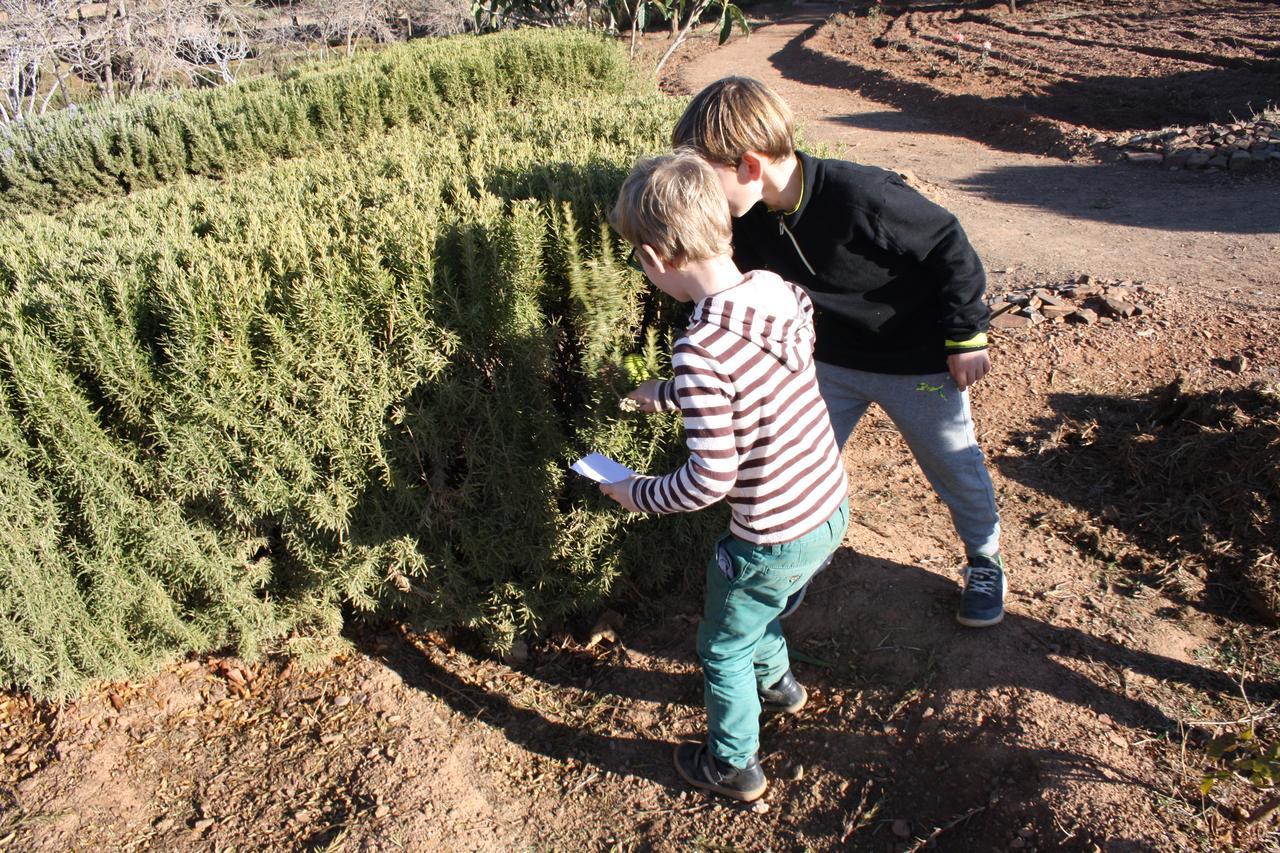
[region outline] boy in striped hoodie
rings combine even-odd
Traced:
[[[666,476],[636,476],[600,489],[630,511],[653,513],[695,511],[727,498],[732,510],[730,530],[718,540],[707,568],[706,597],[696,645],[703,665],[709,733],[706,742],[678,744],[673,755],[676,769],[689,784],[746,802],[763,795],[767,783],[757,758],[761,709],[797,713],[807,700],[806,690],[792,676],[779,616],[841,543],[848,524],[847,479],[815,376],[813,306],[801,289],[768,272],[741,272],[732,261],[730,210],[720,182],[706,162],[690,151],[679,151],[639,162],[622,187],[610,219],[653,285],[674,298],[695,303],[689,327],[673,348],[673,379],[646,382],[629,394],[642,411],[681,410],[690,457],[680,469]]]

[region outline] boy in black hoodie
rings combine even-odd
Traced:
[[[844,161],[818,159],[794,149],[792,118],[785,104],[758,80],[732,76],[711,84],[693,99],[673,131],[673,146],[693,148],[712,165],[725,190],[733,217],[734,260],[741,269],[767,269],[806,288],[815,306],[817,376],[839,445],[843,445],[870,403],[876,402],[896,424],[937,494],[948,507],[965,551],[964,586],[956,617],[964,625],[980,628],[1001,622],[1007,585],[999,545],[999,520],[992,483],[976,439],[966,390],[990,371],[986,332],[990,313],[983,299],[986,274],[956,217],[910,188],[892,172]]]

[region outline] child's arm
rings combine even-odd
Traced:
[[[673,356],[675,376],[671,383],[673,395],[682,412],[690,456],[684,465],[672,474],[658,477],[644,476],[631,478],[602,490],[629,510],[652,513],[670,513],[699,510],[726,496],[737,480],[737,452],[734,435],[732,409],[733,389],[729,379],[720,373],[717,363],[696,347],[680,344]]]
[[[626,395],[625,399],[634,400],[638,404],[636,408],[642,412],[651,413],[659,411],[671,411],[679,408],[675,395],[673,380],[648,380]]]
[[[940,309],[941,329],[951,372],[961,390],[985,376],[990,366],[986,353],[989,310],[984,300],[986,281],[981,261],[955,216],[893,176],[885,181],[875,223],[877,239],[887,249],[903,255],[920,264],[936,291]]]

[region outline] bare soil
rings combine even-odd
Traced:
[[[1025,151],[1080,152],[1092,131],[1118,132],[1235,121],[1264,109],[1280,95],[1280,19],[1271,3],[1231,0],[1123,0],[1101,4],[1085,0],[1022,3],[1013,14],[1006,5],[865,3],[832,18],[814,41],[815,48],[853,63],[863,92],[905,109],[922,110],[943,116],[975,138]]]
[[[789,625],[796,671],[813,696],[802,715],[765,723],[762,755],[772,785],[760,807],[734,807],[683,788],[669,763],[672,743],[702,732],[701,681],[692,646],[701,600],[697,586],[650,601],[630,600],[556,632],[505,662],[484,654],[469,637],[417,632],[409,626],[353,629],[351,653],[314,671],[275,658],[253,663],[218,657],[188,661],[142,682],[112,684],[61,708],[0,696],[0,845],[15,849],[676,850],[1275,850],[1280,840],[1273,816],[1249,821],[1267,795],[1238,777],[1200,794],[1209,738],[1251,726],[1273,742],[1280,737],[1280,634],[1248,604],[1237,557],[1267,547],[1219,526],[1228,493],[1253,488],[1239,473],[1280,437],[1257,405],[1259,389],[1280,386],[1280,213],[1275,176],[1179,173],[1027,154],[915,103],[870,100],[858,74],[891,73],[832,53],[831,7],[806,5],[759,18],[752,36],[715,49],[709,34],[698,35],[663,84],[686,94],[727,73],[753,74],[775,86],[803,121],[805,137],[835,154],[899,170],[959,216],[989,266],[992,296],[1078,279],[1128,280],[1142,314],[1092,325],[1046,322],[994,338],[994,372],[972,392],[975,416],[1000,497],[1012,586],[1007,619],[994,629],[967,630],[954,623],[959,552],[949,520],[887,419],[873,411],[846,446],[856,516],[843,548]],[[1191,460],[1184,531],[1163,528],[1146,479],[1183,461]],[[1265,3],[1156,3],[1169,28],[1197,27],[1202,8],[1257,22]],[[1226,29],[1215,55],[1266,54],[1274,29]],[[1034,30],[1050,10],[1084,11],[1082,4],[1032,3],[1003,23]],[[1191,415],[1211,402],[1243,419],[1194,427]],[[1125,46],[1135,30],[1092,25],[1089,38]],[[996,15],[1000,10],[938,4],[929,15]],[[1102,127],[1103,112],[1067,116],[1080,127]],[[1152,56],[1168,76],[1182,71],[1179,57]],[[1188,423],[1171,446],[1160,424]],[[1002,82],[974,97],[1006,98]],[[1183,51],[1172,34],[1155,43]],[[913,69],[892,74],[914,86]]]

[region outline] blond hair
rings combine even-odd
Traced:
[[[690,146],[712,163],[736,166],[747,151],[754,151],[778,161],[794,154],[793,119],[789,108],[772,90],[756,79],[742,76],[730,76],[711,83],[694,97],[675,126],[672,137],[672,147]]]
[[[610,223],[627,241],[636,246],[649,245],[660,258],[677,266],[729,254],[731,250],[731,219],[728,204],[718,177],[697,153],[688,149],[680,149],[672,153],[639,160],[624,182],[609,218]]]

